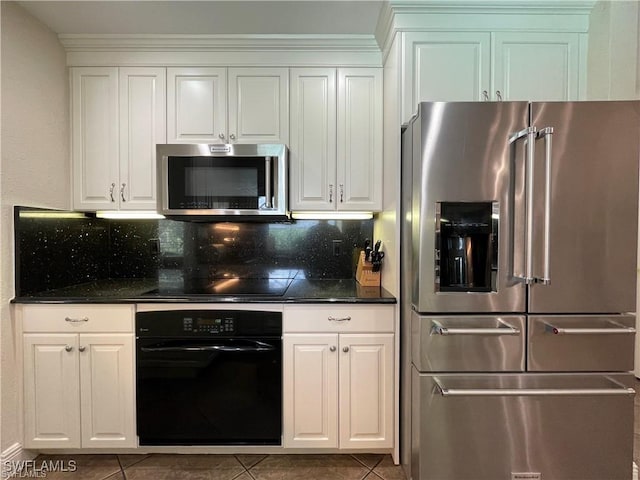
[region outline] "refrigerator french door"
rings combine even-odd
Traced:
[[[602,479],[631,478],[633,438],[633,399],[632,378],[635,326],[638,171],[640,135],[640,101],[622,102],[529,103],[525,102],[423,103],[403,135],[403,179],[404,217],[410,218],[403,233],[410,238],[410,247],[403,255],[403,265],[411,271],[403,313],[403,328],[410,328],[411,365],[404,365],[403,394],[412,396],[411,406],[404,409],[404,426],[411,430],[410,476],[415,480],[514,479]],[[464,446],[485,444],[490,437],[496,445],[509,445],[479,459]],[[476,476],[460,471],[460,461],[476,466]],[[465,410],[478,412],[469,418]],[[601,437],[617,439],[601,443]]]

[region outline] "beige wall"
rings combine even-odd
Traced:
[[[46,206],[66,209],[70,206],[69,123],[68,77],[64,51],[55,34],[13,2],[1,1],[0,5],[1,27],[1,64],[0,105],[1,109],[0,204],[0,453],[21,441],[21,420],[18,415],[20,406],[17,348],[14,332],[15,326],[9,302],[14,293],[13,238],[13,205]]]
[[[590,17],[588,63],[587,99],[600,100],[610,99],[615,100],[640,99],[640,0],[601,0],[595,5]]]

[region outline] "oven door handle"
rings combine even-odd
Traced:
[[[153,347],[141,347],[141,351],[146,353],[157,352],[209,352],[213,351],[228,352],[263,352],[274,351],[275,347],[266,343],[258,341],[255,341],[255,346],[239,346],[221,345],[217,344],[213,345],[197,346],[192,347],[188,346]]]

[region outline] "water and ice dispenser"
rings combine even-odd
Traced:
[[[497,202],[442,202],[437,204],[436,247],[436,287],[443,292],[488,292],[495,291],[495,268],[497,264]]]

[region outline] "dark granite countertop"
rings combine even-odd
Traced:
[[[26,304],[55,303],[221,303],[352,303],[375,304],[395,304],[397,299],[382,287],[363,287],[353,279],[316,279],[294,278],[283,295],[246,295],[196,294],[162,293],[158,291],[158,281],[154,279],[112,279],[96,281],[24,296],[15,297],[11,303]]]

